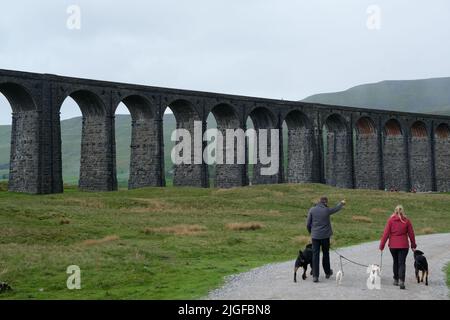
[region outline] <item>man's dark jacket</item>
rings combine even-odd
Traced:
[[[308,231],[311,235],[311,239],[325,239],[330,238],[333,232],[332,231],[330,216],[335,213],[342,209],[343,205],[344,204],[340,203],[334,208],[329,208],[320,201],[316,206],[312,207],[309,211],[307,221],[307,227]]]

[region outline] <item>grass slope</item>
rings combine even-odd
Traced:
[[[82,193],[71,187],[59,195],[36,196],[0,192],[0,281],[7,281],[14,289],[13,293],[0,295],[0,298],[19,299],[123,299],[182,299],[203,297],[210,290],[222,284],[224,276],[244,271],[268,263],[294,259],[298,249],[308,241],[305,225],[307,210],[320,195],[328,194],[332,203],[346,197],[348,204],[344,211],[332,217],[335,232],[333,246],[344,246],[379,239],[387,218],[396,204],[403,203],[418,233],[450,232],[449,210],[450,194],[424,194],[386,193],[381,191],[347,190],[311,184],[307,185],[284,185],[258,186],[226,190],[185,188],[155,188],[109,193]],[[66,267],[74,264],[81,267],[82,290],[66,290]]]
[[[302,101],[359,107],[375,108],[402,111],[426,113],[432,113],[444,115],[450,115],[450,92],[448,89],[450,86],[450,78],[431,78],[433,79],[410,80],[386,81],[375,83],[360,85],[341,92],[326,93],[310,96]]]

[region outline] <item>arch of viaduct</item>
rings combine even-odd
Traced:
[[[318,182],[348,188],[384,189],[394,188],[405,191],[415,188],[420,191],[450,191],[450,117],[288,101],[257,98],[82,79],[45,74],[0,70],[0,91],[10,103],[12,110],[12,123],[9,191],[43,194],[63,192],[61,144],[60,109],[65,99],[70,96],[77,102],[83,114],[79,189],[94,191],[117,191],[115,133],[115,110],[122,101],[129,109],[132,120],[132,132],[129,188],[153,186],[165,186],[163,135],[163,116],[166,108],[171,107],[177,122],[177,127],[192,131],[194,121],[202,121],[204,131],[207,127],[206,120],[211,112],[215,116],[219,130],[241,128],[245,130],[248,117],[252,119],[256,129],[282,128],[284,120],[288,128],[288,144],[284,145],[280,134],[280,155],[287,148],[288,158],[286,171],[282,160],[278,173],[272,176],[259,175],[260,164],[254,165],[253,184]],[[184,165],[174,166],[174,186],[209,187],[207,164]],[[216,167],[216,186],[224,188],[248,185],[247,164],[223,164]]]

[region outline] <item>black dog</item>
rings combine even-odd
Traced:
[[[423,282],[425,275],[425,285],[428,285],[428,263],[426,257],[425,257],[423,252],[419,250],[415,250],[414,253],[414,265],[416,278],[418,282],[418,283]],[[422,272],[422,276],[420,279],[419,274],[420,270]]]
[[[303,252],[300,250],[297,258],[295,262],[294,277],[294,282],[297,282],[297,270],[302,266],[304,270],[302,275],[302,279],[305,280],[306,278],[306,273],[308,265],[308,263],[311,267],[311,275],[312,273],[312,244],[308,244]]]
[[[4,293],[12,290],[12,289],[7,283],[1,282],[0,283],[0,293]]]

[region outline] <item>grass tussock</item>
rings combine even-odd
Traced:
[[[420,235],[421,234],[431,234],[435,233],[435,230],[431,227],[426,227],[419,230]]]
[[[184,225],[177,225],[169,227],[151,228],[146,228],[144,229],[144,233],[149,234],[171,234],[181,236],[191,236],[200,234],[206,231],[207,229],[206,227],[199,225],[186,225],[182,224]]]
[[[107,236],[101,239],[89,239],[82,242],[83,245],[87,246],[91,246],[103,244],[115,241],[120,239],[120,237],[116,235],[109,235],[111,236]]]
[[[370,213],[375,214],[388,214],[389,212],[389,210],[381,208],[376,207],[371,209],[370,208]]]
[[[311,243],[311,238],[310,236],[300,235],[301,236],[297,236],[292,239],[295,244],[301,245],[305,245]]]
[[[136,208],[123,208],[122,211],[143,212],[162,212],[167,210],[172,207],[165,201],[157,199],[132,198],[131,200],[137,201],[137,202],[142,204],[144,206]]]
[[[373,221],[374,220],[370,218],[365,216],[354,215],[353,217],[352,215],[352,220],[358,222],[368,223],[372,223]]]
[[[236,231],[251,231],[261,229],[265,226],[261,223],[257,222],[250,222],[244,223],[238,222],[236,223],[229,223],[225,225],[225,228],[229,230]]]
[[[70,219],[66,218],[62,218],[64,219],[61,219],[59,223],[61,224],[59,225],[63,225],[70,224],[71,220],[70,222]]]
[[[244,216],[260,216],[277,217],[282,215],[280,211],[278,210],[243,210],[241,211],[240,211],[239,215]]]
[[[74,198],[70,198],[64,201],[64,206],[76,206],[84,208],[95,209],[103,209],[106,207],[105,203],[101,200],[93,198],[78,198],[80,199]]]
[[[8,183],[6,182],[2,182],[4,181],[0,182],[0,192],[4,192],[8,190]]]

